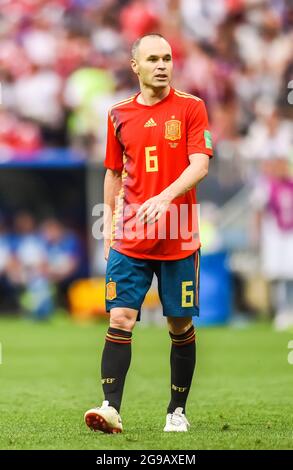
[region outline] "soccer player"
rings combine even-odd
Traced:
[[[115,210],[113,220],[109,211],[105,214],[104,227],[104,245],[107,262],[106,283],[106,307],[110,314],[110,323],[106,338],[101,367],[102,382],[105,399],[101,407],[88,410],[85,414],[85,422],[91,429],[109,433],[122,432],[122,421],[119,415],[125,379],[130,365],[132,331],[140,315],[141,306],[155,273],[158,279],[158,289],[164,317],[166,315],[171,341],[171,370],[170,399],[164,431],[188,431],[189,425],[185,414],[186,402],[190,389],[196,360],[195,334],[192,317],[199,314],[198,298],[199,254],[200,243],[195,212],[195,187],[207,174],[212,148],[207,115],[204,102],[199,98],[177,90],[170,86],[172,71],[172,52],[169,44],[160,34],[149,34],[137,40],[132,47],[131,66],[138,79],[140,87],[139,93],[114,105],[109,111],[107,148],[105,161],[104,204]]]

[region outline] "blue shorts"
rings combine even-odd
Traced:
[[[106,275],[106,309],[108,313],[113,307],[126,307],[138,310],[138,319],[139,321],[141,307],[145,297],[151,285],[154,272],[158,279],[158,291],[163,310],[163,315],[173,317],[184,317],[199,316],[199,280],[200,250],[184,259],[163,261],[162,260],[139,259],[125,255],[111,248],[109,254]]]

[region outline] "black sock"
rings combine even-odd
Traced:
[[[109,405],[114,407],[119,412],[121,404],[124,385],[127,372],[128,371],[131,359],[131,341],[132,333],[122,330],[109,327],[106,337],[105,345],[102,357],[101,369],[102,383],[105,399],[109,401]]]
[[[170,359],[171,371],[171,399],[167,411],[169,413],[173,413],[177,407],[182,407],[184,414],[187,399],[191,385],[193,375],[196,361],[196,350],[194,325],[188,331],[183,334],[179,335],[170,334],[172,342]]]

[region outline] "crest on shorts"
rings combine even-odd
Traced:
[[[165,124],[165,139],[171,140],[172,141],[179,140],[181,137],[181,121],[173,119],[172,120],[166,121]]]
[[[117,297],[116,288],[116,282],[112,281],[106,284],[106,300],[112,300],[116,298]]]

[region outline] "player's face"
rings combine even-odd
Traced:
[[[147,37],[142,40],[137,51],[136,58],[132,60],[132,65],[134,72],[138,75],[141,85],[153,88],[164,88],[169,86],[171,80],[173,67],[171,46],[163,38],[155,37]]]

